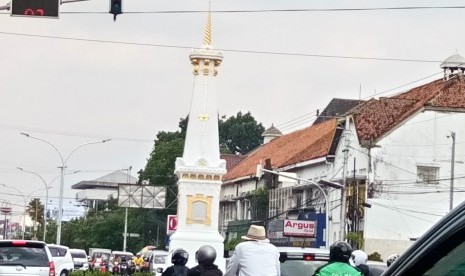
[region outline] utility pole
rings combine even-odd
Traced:
[[[450,136],[447,136],[448,138],[451,137],[452,139],[452,144],[451,163],[451,170],[450,189],[450,203],[449,210],[451,210],[453,209],[453,205],[454,187],[454,180],[455,174],[454,176],[455,162],[455,132],[452,132],[452,130]]]
[[[347,184],[347,167],[348,161],[349,145],[350,141],[347,135],[348,135],[347,126],[346,126],[344,135],[344,139],[345,147],[343,150],[344,157],[343,160],[343,186],[341,189],[341,202],[340,223],[341,223],[340,228],[340,240],[345,240],[345,236],[346,214],[346,198],[345,191]]]
[[[128,207],[125,208],[125,213],[124,230],[123,247],[123,251],[126,251],[127,247],[127,238],[128,232],[127,234],[128,218]],[[127,183],[130,184],[130,178],[132,167],[131,165],[128,169],[125,169],[127,172],[128,173],[127,178]]]
[[[35,211],[34,209],[35,216],[33,228],[34,232],[34,236],[33,236],[32,240],[37,240],[37,229],[38,213],[39,210],[38,205],[39,199],[37,198],[34,199],[35,203]]]

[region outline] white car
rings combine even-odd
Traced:
[[[87,255],[85,250],[81,249],[69,249],[70,252],[74,262],[74,269],[77,270],[87,271],[89,268],[89,264]]]
[[[3,276],[27,275],[36,276],[46,276],[55,275],[55,265],[50,252],[47,246],[44,242],[36,241],[14,240],[0,240],[0,275]]]
[[[167,266],[166,262],[167,262],[166,258],[168,257],[169,252],[161,250],[152,250],[148,252],[147,252],[144,257],[148,258],[150,268],[150,272],[155,274],[156,276],[161,275],[164,270],[165,270]]]
[[[327,249],[312,248],[306,247],[277,247],[280,253],[281,273],[282,276],[300,276],[313,275],[316,269],[324,264],[328,263],[329,259],[329,250]]]
[[[69,249],[68,247],[59,245],[55,245],[49,244],[48,247],[52,256],[55,266],[56,275],[59,276],[65,276],[70,275],[74,268],[74,262]]]

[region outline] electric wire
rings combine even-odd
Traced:
[[[223,14],[232,13],[230,14],[245,13],[282,13],[323,12],[353,12],[388,11],[397,11],[428,10],[442,10],[465,9],[465,6],[458,5],[456,6],[416,6],[394,7],[383,7],[361,8],[307,8],[285,9],[261,9],[239,10],[176,10],[154,11],[124,11],[123,14],[199,14],[212,13]],[[59,14],[109,14],[105,11],[63,11]],[[9,13],[1,13],[4,14],[11,14]]]
[[[299,53],[265,51],[230,49],[224,48],[218,50],[226,52],[241,53],[253,54],[276,55],[304,57],[329,58],[340,59],[366,60],[369,61],[382,61],[405,62],[432,63],[439,63],[442,61],[438,60],[412,59],[398,58],[390,58],[370,57],[354,56],[332,55]],[[127,45],[153,47],[177,49],[197,49],[198,47],[185,46],[162,44],[145,43],[110,40],[70,37],[60,36],[44,35],[20,33],[0,31],[0,34],[6,35],[42,38],[86,42]]]

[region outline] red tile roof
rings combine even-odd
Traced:
[[[241,161],[247,157],[246,155],[228,154],[221,154],[220,158],[226,161],[226,167],[227,171],[231,170],[234,167]]]
[[[402,124],[409,117],[425,108],[448,109],[446,110],[465,112],[465,76],[458,75],[446,81],[440,79],[412,89],[404,93],[388,98],[381,98],[378,100],[373,99],[355,108],[347,113],[353,114],[359,139],[362,144],[372,141],[378,140],[391,131]]]
[[[336,118],[325,122],[302,129],[274,139],[253,152],[245,159],[227,173],[223,178],[224,181],[227,181],[249,176],[255,175],[257,165],[269,158],[273,169],[279,168],[322,157],[328,155],[336,130],[337,122]]]

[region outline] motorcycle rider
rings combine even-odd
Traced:
[[[392,254],[394,255],[390,255],[387,260],[386,263],[388,268],[398,257],[399,259],[399,255],[397,254]]]
[[[330,246],[330,254],[328,263],[320,267],[315,271],[314,275],[317,276],[362,276],[361,272],[356,269],[349,264],[349,260],[351,256],[352,251],[352,247],[347,243],[343,241],[337,241]]]
[[[126,259],[126,256],[123,255],[118,265],[119,265],[119,273],[122,275],[128,275],[129,273],[128,269],[129,267],[128,263]]]
[[[142,257],[141,253],[136,253],[136,255],[134,259],[133,258],[133,263],[135,272],[140,272],[144,264],[144,259]]]
[[[366,253],[364,251],[360,250],[356,250],[351,253],[351,256],[349,260],[349,263],[354,267],[361,271],[364,276],[369,276],[370,274],[370,269],[367,265],[368,257]]]
[[[221,276],[223,275],[222,271],[217,268],[219,267],[213,264],[216,258],[216,251],[213,247],[208,245],[204,245],[199,248],[196,253],[196,260],[200,264],[188,270],[187,276]]]
[[[103,265],[104,261],[101,253],[97,253],[94,258],[92,262],[92,268],[95,269],[100,270],[100,267]]]
[[[178,249],[174,250],[172,254],[171,262],[173,265],[167,268],[162,274],[162,276],[186,276],[189,269],[185,266],[188,260],[189,256],[188,252],[185,250],[181,248]]]

